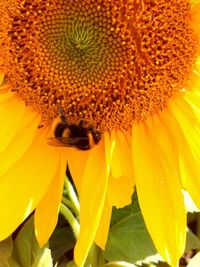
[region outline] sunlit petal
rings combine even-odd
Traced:
[[[115,143],[114,147],[111,160],[111,170],[114,177],[127,176],[132,177],[133,180],[133,168],[132,163],[131,144],[131,134],[128,133],[130,132],[126,132],[118,130],[119,131],[112,131],[111,134],[111,142]]]
[[[35,112],[29,109],[26,109],[27,114],[25,115],[24,116],[22,120],[20,125],[18,125],[18,129],[7,147],[0,155],[1,168],[0,169],[0,176],[1,176],[21,158],[33,141],[35,137],[40,119],[40,116]],[[11,126],[12,125],[12,121],[10,121]]]
[[[183,198],[181,191],[181,185],[178,173],[178,166],[175,165],[177,161],[173,152],[173,148],[165,129],[161,124],[159,120],[155,115],[152,122],[150,118],[147,124],[140,123],[133,128],[133,157],[139,203],[148,229],[154,241],[154,243],[159,252],[167,262],[173,266],[178,266],[178,261],[183,252],[185,243],[186,223],[186,213],[184,205]]]
[[[81,195],[81,189],[83,177],[83,173],[85,172],[85,169],[88,158],[90,152],[86,151],[82,151],[77,149],[67,149],[68,158],[68,162],[70,171],[73,178],[73,180],[78,191],[79,195]]]
[[[104,206],[102,212],[101,218],[99,224],[99,226],[96,233],[95,242],[97,245],[103,249],[105,248],[106,243],[108,235],[110,225],[110,221],[112,212],[112,207],[108,202],[108,201],[106,197],[104,204]]]
[[[179,146],[181,164],[181,168],[183,184],[186,189],[192,197],[196,204],[200,207],[199,191],[200,185],[200,179],[199,175],[200,171],[200,157],[199,153],[200,149],[200,142],[199,138],[200,128],[200,114],[197,110],[196,102],[195,98],[192,104],[192,99],[190,96],[190,104],[183,99],[179,99],[175,102],[171,102],[170,107],[177,121],[176,124],[178,124],[176,134],[177,139],[177,143]]]
[[[46,143],[46,137],[48,129],[42,128],[39,133],[37,132],[31,146],[28,149],[17,163],[9,169],[9,171],[0,177],[0,208],[2,216],[0,222],[0,228],[3,229],[0,233],[0,239],[2,240],[12,233],[15,229],[33,210],[39,203],[47,191],[56,172],[59,161],[59,152],[55,148],[49,147]],[[48,162],[48,169],[46,167]]]
[[[15,135],[20,126],[22,122],[23,117],[25,113],[25,106],[23,101],[17,99],[16,96],[9,94],[6,95],[10,97],[5,98],[1,96],[0,97],[0,123],[1,127],[0,136],[0,153],[6,148]]]
[[[108,188],[108,200],[110,205],[112,206],[116,206],[117,208],[121,208],[125,206],[126,205],[130,204],[132,199],[132,195],[134,190],[135,183],[132,177],[125,176],[121,176],[117,179],[111,175],[110,175],[109,179]]]
[[[35,221],[36,237],[42,247],[46,242],[47,242],[53,231],[57,223],[58,219],[58,215],[61,198],[62,196],[64,180],[66,167],[66,159],[61,156],[63,155],[60,155],[61,159],[60,158],[60,162],[57,167],[57,170],[48,191],[40,203],[37,207],[35,211]]]
[[[80,219],[81,226],[80,229],[80,233],[75,248],[74,255],[77,266],[83,266],[96,234],[101,217],[102,212],[104,205],[107,188],[108,180],[108,173],[106,164],[105,145],[103,140],[99,145],[92,149],[91,153],[90,153],[82,183],[80,203],[81,204]]]

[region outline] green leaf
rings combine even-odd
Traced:
[[[192,258],[187,266],[188,267],[196,267],[200,266],[200,252],[198,253]]]
[[[13,246],[13,241],[11,237],[8,237],[8,238],[0,242],[0,262],[7,260],[9,257],[10,255],[11,257]]]
[[[56,262],[67,252],[73,249],[75,245],[75,239],[72,231],[69,226],[67,226],[60,228],[56,228],[49,241],[49,247],[50,247],[54,263],[55,262]]]
[[[8,237],[8,238],[0,242],[0,267],[10,267],[8,263],[8,258],[11,256],[13,247],[13,241],[11,237]],[[14,265],[13,267],[15,267]]]
[[[67,267],[77,267],[76,262],[75,264],[74,260],[70,261],[66,266]],[[91,264],[91,266],[92,266],[92,265]]]
[[[192,199],[187,191],[184,190],[182,191],[184,196],[184,200],[187,212],[189,212],[193,213],[198,212],[200,211]]]
[[[95,244],[93,244],[87,257],[86,262],[85,261],[84,267],[99,266],[103,266],[105,261],[105,260],[102,254],[102,249]]]
[[[49,267],[53,266],[51,256],[50,250],[45,246],[41,248],[39,245],[35,236],[33,221],[33,218],[30,218],[23,226],[17,235],[13,243],[13,252],[11,256],[8,260],[9,265],[12,267]]]
[[[187,233],[186,246],[185,251],[187,252],[193,249],[200,249],[200,239],[189,229],[187,229]]]
[[[52,260],[51,253],[50,249],[46,248],[43,251],[42,255],[40,256],[33,266],[34,267],[49,267],[53,266],[53,262]]]
[[[59,262],[58,262],[53,266],[56,267],[67,267],[70,262],[71,262],[66,256],[62,256],[59,260]]]
[[[130,263],[134,263],[140,260],[144,259],[148,256],[156,254],[156,250],[148,232],[145,225],[139,206],[136,194],[134,194],[132,204],[125,207],[121,209],[114,208],[113,211],[110,229],[107,243],[104,254],[105,258],[109,261],[125,261]]]
[[[153,265],[154,263],[157,267],[158,263],[164,262],[164,259],[160,256],[161,255],[157,253],[157,254],[149,256],[144,259],[140,261],[137,261],[136,263],[138,267],[138,265],[140,266],[144,266],[144,264],[149,266],[149,265],[151,266],[155,266]]]

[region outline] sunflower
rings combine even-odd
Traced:
[[[12,233],[27,217],[34,209],[35,229],[38,241],[43,246],[56,226],[67,162],[80,197],[80,231],[75,248],[74,255],[78,267],[83,265],[93,242],[104,248],[109,228],[112,206],[121,207],[131,202],[131,197],[135,185],[146,225],[157,249],[164,259],[172,266],[176,266],[185,246],[186,224],[186,213],[182,191],[186,189],[195,202],[200,208],[200,175],[200,140],[200,57],[199,42],[200,34],[200,1],[178,0],[143,0],[139,1],[105,0],[69,1],[59,0],[0,0],[0,123],[1,127],[0,136],[0,239],[2,240]],[[82,121],[100,133],[102,137],[99,143],[90,150],[48,145],[48,139],[54,137],[54,123],[61,108],[69,125],[77,125]]]

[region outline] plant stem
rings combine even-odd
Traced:
[[[63,195],[62,199],[62,203],[66,206],[72,209],[73,211],[73,206],[71,201],[65,197]]]
[[[138,267],[136,265],[122,261],[110,261],[112,262],[107,262],[109,263],[104,264],[104,267]]]
[[[78,222],[74,216],[73,215],[71,211],[62,203],[61,203],[60,207],[60,211],[61,213],[66,219],[70,225],[74,233],[76,239],[77,239],[79,234],[80,228],[80,226]]]
[[[79,217],[80,213],[80,205],[77,197],[73,187],[70,182],[68,178],[66,176],[64,183],[65,183],[65,187],[69,198],[71,201],[71,205],[73,206],[73,210],[76,216]]]

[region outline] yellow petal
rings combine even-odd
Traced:
[[[178,166],[176,166],[177,159],[167,133],[157,116],[146,121],[145,124],[141,123],[133,127],[133,158],[136,177],[136,182],[139,201],[146,225],[157,249],[164,259],[173,267],[178,266],[178,261],[184,250],[185,245],[186,223],[186,213],[184,205],[183,196],[181,192],[181,184],[178,175]]]
[[[24,115],[23,119],[20,124],[18,130],[15,135],[12,139],[9,144],[0,155],[0,176],[1,176],[13,166],[22,156],[26,151],[33,141],[34,138],[37,130],[40,119],[40,117],[37,113],[33,111],[28,108],[26,108],[26,115]],[[10,121],[9,122],[12,127],[12,120]],[[7,115],[5,114],[6,119]]]
[[[58,218],[59,209],[63,191],[63,187],[66,168],[66,159],[62,157],[59,166],[58,164],[57,171],[49,188],[48,191],[42,200],[37,208],[36,207],[34,218],[35,218],[35,222],[36,236],[39,243],[42,246],[47,242],[52,233],[56,226]]]
[[[192,114],[195,113],[198,119],[199,117],[199,122],[200,120],[200,92],[199,90],[195,90],[193,91],[188,91],[184,96],[185,101],[188,102],[187,107],[189,103],[189,107],[190,105],[189,110],[193,109],[192,110]],[[199,87],[200,85],[200,78],[199,80]],[[185,108],[188,109],[188,107]],[[193,116],[195,115],[191,115]]]
[[[115,145],[115,141],[111,139],[110,134],[106,132],[104,134],[105,148],[106,164],[107,168],[107,172],[110,173],[111,163],[111,161]]]
[[[74,182],[79,195],[81,195],[81,187],[83,178],[83,174],[85,171],[86,164],[88,159],[89,151],[83,151],[76,149],[72,148],[68,148],[70,149],[67,149],[68,161],[69,168]]]
[[[116,206],[117,208],[121,208],[131,203],[132,196],[134,189],[135,183],[132,177],[124,176],[122,176],[117,179],[111,175],[110,175],[109,179],[108,188],[108,199],[110,206]]]
[[[200,150],[200,141],[199,137],[200,131],[200,113],[199,116],[195,113],[192,107],[182,98],[177,100],[175,103],[175,101],[171,103],[172,111],[175,116],[180,123],[179,123],[181,128],[182,128],[184,135],[193,153],[197,160],[200,160],[199,152]]]
[[[199,175],[200,171],[200,141],[199,137],[200,131],[200,112],[197,112],[196,113],[194,109],[196,105],[196,112],[197,110],[199,105],[196,101],[196,97],[193,102],[190,95],[189,101],[190,99],[191,106],[187,103],[188,99],[187,101],[183,99],[179,99],[175,103],[173,100],[170,104],[171,111],[176,119],[176,126],[174,122],[174,126],[177,129],[175,133],[176,134],[177,144],[179,147],[181,163],[181,168],[183,184],[186,189],[187,190],[198,207],[200,207],[199,189],[200,187],[200,179]],[[186,94],[186,99],[188,96]]]
[[[115,144],[113,149],[111,161],[111,170],[114,177],[127,176],[132,177],[133,180],[133,168],[132,164],[131,141],[131,135],[127,132],[125,132],[121,130],[116,130],[111,132],[111,141]]]
[[[48,129],[42,128],[37,132],[33,143],[19,161],[6,173],[0,177],[0,208],[1,212],[0,229],[0,240],[4,239],[13,232],[22,221],[34,210],[46,193],[52,180],[55,175],[59,161],[59,149],[53,148],[46,144],[46,138]]]
[[[82,184],[80,200],[81,209],[80,212],[80,232],[77,243],[75,247],[74,256],[76,264],[80,267],[84,265],[87,256],[95,237],[101,217],[102,212],[104,205],[107,188],[108,178],[108,168],[106,165],[106,157],[105,144],[103,139],[99,144],[91,150],[84,175]]]
[[[8,93],[12,87],[10,83],[8,83],[5,79],[5,74],[0,71],[0,96],[2,96],[2,94]],[[13,93],[12,94],[13,96]]]
[[[98,227],[95,239],[95,243],[104,250],[106,243],[109,231],[111,215],[112,215],[112,207],[108,202],[107,198],[106,198],[103,209],[99,225],[99,227]]]
[[[5,94],[8,96],[6,98],[1,96],[0,97],[0,123],[1,127],[0,136],[0,154],[6,148],[15,135],[20,126],[21,123],[25,112],[25,106],[23,102],[23,101],[18,100],[18,98],[13,94]]]

